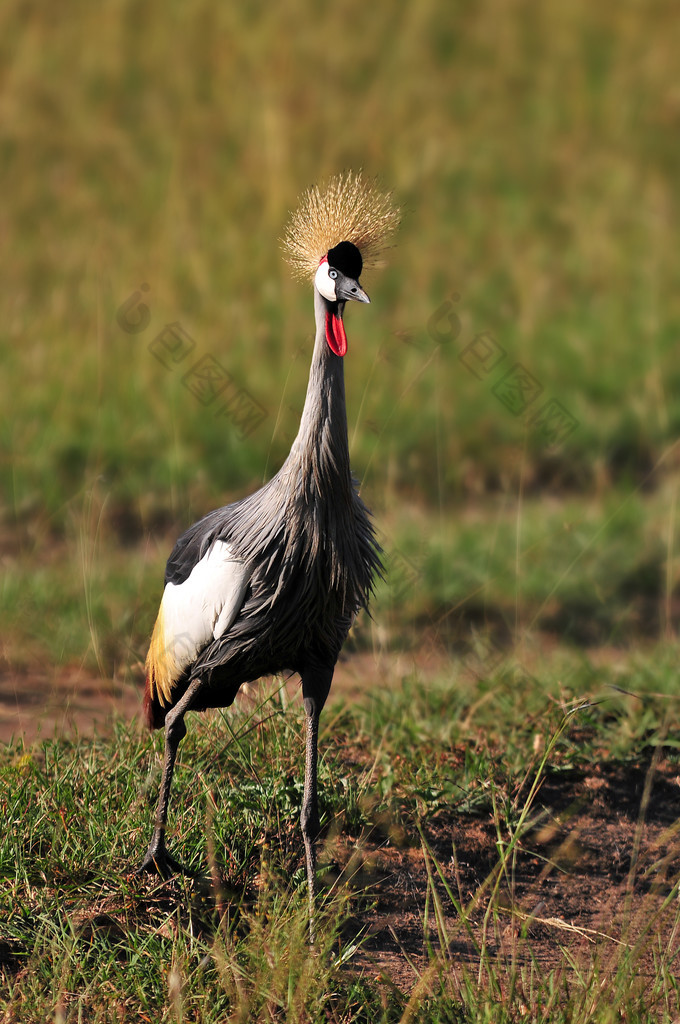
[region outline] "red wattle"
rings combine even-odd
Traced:
[[[335,354],[343,358],[346,353],[347,349],[347,338],[342,319],[330,311],[326,311],[325,325],[326,337],[328,345]]]

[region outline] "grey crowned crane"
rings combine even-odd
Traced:
[[[293,215],[283,241],[296,275],[313,280],[316,332],[306,398],[297,436],[280,471],[254,494],[207,514],[179,538],[167,562],[163,595],[146,660],[145,717],[150,729],[165,728],[164,762],[154,832],[140,869],[166,876],[182,868],[166,849],[166,828],[172,776],[179,743],[186,733],[185,713],[232,705],[241,684],[290,670],[301,676],[306,723],[306,754],[301,826],[305,849],[312,941],[314,933],[315,843],[319,830],[317,795],[317,758],[319,717],[329,693],[336,662],[356,612],[366,607],[382,562],[370,515],[360,497],[350,470],[343,362],[348,347],[343,317],[347,301],[370,302],[359,281],[364,264],[373,263],[399,219],[390,197],[351,171],[333,178],[325,189],[310,188]]]

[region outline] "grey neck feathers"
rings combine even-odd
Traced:
[[[307,492],[305,497],[313,502],[332,503],[349,503],[352,499],[352,486],[348,442],[343,359],[332,352],[326,340],[325,319],[328,304],[314,287],[314,303],[316,326],[315,341],[305,402],[298,433],[284,467]]]
[[[230,519],[230,536],[241,558],[252,558],[261,565],[262,580],[253,587],[262,587],[270,604],[285,590],[295,594],[294,607],[304,592],[312,602],[314,615],[325,614],[332,589],[335,603],[329,622],[338,615],[351,617],[368,599],[374,574],[380,567],[379,550],[366,509],[354,489],[350,468],[345,400],[343,359],[332,352],[325,336],[325,318],[328,305],[315,288],[316,335],[305,403],[297,436],[280,471],[264,487],[234,507]]]

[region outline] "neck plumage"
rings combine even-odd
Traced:
[[[314,287],[314,303],[316,326],[315,341],[306,396],[298,433],[288,457],[288,468],[296,473],[308,500],[331,503],[351,500],[352,488],[348,441],[343,359],[332,352],[326,339],[325,321],[328,304]]]

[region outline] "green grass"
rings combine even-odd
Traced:
[[[513,486],[526,429],[491,390],[517,360],[544,386],[540,401],[557,398],[580,424],[553,458],[535,428],[525,435],[529,471],[583,488],[600,479],[640,478],[675,439],[680,418],[676,341],[680,308],[674,229],[679,156],[675,145],[677,21],[662,1],[641,8],[634,0],[595,11],[583,0],[568,7],[523,3],[359,5],[323,13],[301,0],[251,15],[201,2],[147,3],[142,19],[131,4],[73,5],[63,20],[8,2],[3,13],[3,52],[7,89],[2,132],[3,185],[11,200],[3,215],[3,279],[9,302],[0,332],[3,359],[0,481],[9,518],[33,516],[57,531],[95,482],[109,497],[109,513],[123,506],[146,525],[160,508],[181,516],[250,486],[280,463],[294,432],[304,390],[312,319],[309,290],[292,282],[276,244],[295,198],[305,186],[345,166],[362,166],[392,188],[404,209],[403,225],[385,273],[366,280],[375,305],[350,313],[347,372],[355,467],[378,505],[407,488],[447,506],[472,490]],[[178,321],[196,342],[195,356],[213,354],[268,414],[246,441],[182,386],[182,372],[162,367],[147,347],[164,325]],[[488,330],[506,354],[498,369],[480,381],[458,360],[463,347]],[[145,282],[150,325],[138,335],[120,330],[115,312]],[[454,291],[459,320],[436,345],[427,327],[430,320]]]
[[[300,797],[300,719],[290,708],[236,741],[220,718],[195,724],[185,742],[173,802],[175,845],[209,881],[156,891],[126,873],[145,846],[158,777],[146,741],[120,724],[115,738],[3,748],[0,920],[3,1013],[8,1021],[511,1021],[673,1020],[678,1014],[672,940],[650,910],[651,928],[624,957],[609,943],[581,961],[568,945],[548,968],[532,959],[530,933],[503,964],[482,944],[467,967],[443,955],[480,916],[452,887],[450,833],[485,822],[498,831],[497,857],[478,893],[490,936],[502,937],[508,909],[491,897],[535,819],[528,795],[550,738],[579,699],[592,698],[555,742],[542,774],[548,782],[603,767],[638,764],[662,750],[675,759],[678,560],[677,523],[680,295],[677,250],[679,20],[666,0],[612,4],[427,0],[320,7],[301,0],[245,8],[198,1],[72,3],[60,13],[7,0],[0,15],[3,316],[0,327],[0,667],[19,689],[24,675],[84,669],[116,684],[137,680],[160,594],[165,559],[178,532],[204,512],[255,487],[279,468],[296,430],[306,385],[313,320],[309,290],[292,281],[277,244],[299,192],[342,168],[362,168],[394,191],[404,217],[384,272],[364,276],[373,305],[349,311],[346,369],[352,462],[383,537],[389,572],[347,650],[375,653],[392,685],[325,713],[323,810],[330,837],[318,957],[304,948],[305,895],[296,821]],[[423,861],[420,979],[410,985],[376,979],[361,958],[377,882],[367,866],[380,842],[408,845]],[[182,379],[195,360],[212,354],[265,415],[247,437],[236,420],[200,403]],[[165,326],[178,323],[196,345],[178,367],[163,367],[150,346]],[[542,390],[524,414],[503,404],[503,380],[518,362]],[[576,426],[553,446],[532,411],[557,400]],[[398,667],[435,651],[442,658],[438,679]],[[136,292],[149,308],[139,331],[127,330],[125,305]],[[498,361],[480,371],[474,345],[491,345]],[[627,984],[638,957],[647,964],[647,988]]]
[[[520,692],[503,671],[478,683],[447,677],[426,687],[414,680],[354,705],[331,705],[324,717],[320,779],[322,817],[327,836],[322,855],[319,945],[311,955],[306,945],[306,903],[303,861],[297,825],[301,794],[302,724],[298,702],[288,708],[279,691],[255,710],[193,718],[183,746],[172,799],[172,847],[198,875],[159,886],[130,874],[147,840],[159,776],[157,757],[149,763],[149,743],[120,722],[111,739],[49,741],[31,750],[18,742],[3,749],[0,770],[0,806],[6,825],[0,838],[0,950],[3,959],[0,1005],[6,1021],[198,1020],[202,1021],[429,1021],[516,1020],[568,1021],[653,1020],[660,1007],[677,1007],[678,992],[669,979],[675,945],[660,925],[678,893],[672,881],[666,899],[648,904],[648,928],[623,955],[613,939],[599,944],[585,960],[572,944],[567,921],[557,963],[544,972],[529,957],[533,940],[523,932],[515,965],[493,953],[493,936],[503,933],[509,910],[500,897],[545,817],[540,794],[543,783],[586,765],[643,763],[677,726],[677,701],[659,695],[672,686],[673,666],[662,650],[629,671],[635,699],[595,687],[589,669],[572,664],[571,687],[546,674]],[[362,865],[363,849],[421,849],[427,877],[414,903],[421,908],[421,949],[410,985],[402,988],[359,959],[379,895]],[[461,898],[443,840],[455,823],[464,830],[491,821],[499,838],[491,872],[471,897]],[[651,956],[655,965],[646,1003],[630,980],[632,965]],[[454,951],[469,934],[475,958],[462,960]],[[664,747],[669,764],[677,763],[677,750]]]
[[[428,626],[451,642],[451,609],[520,631],[537,624],[580,642],[619,642],[637,615],[646,633],[670,624],[677,578],[674,518],[680,383],[675,349],[680,312],[674,225],[678,154],[674,145],[676,18],[660,1],[643,9],[632,1],[594,12],[583,0],[564,11],[558,5],[405,3],[322,13],[300,0],[251,15],[197,1],[146,5],[143,19],[130,4],[74,5],[65,19],[6,3],[1,45],[7,83],[0,152],[5,193],[2,269],[8,307],[0,329],[0,520],[2,645],[9,663],[82,663],[118,675],[142,657],[160,587],[163,560],[179,530],[204,512],[258,485],[280,466],[295,432],[306,386],[312,318],[309,290],[292,281],[277,246],[290,208],[303,187],[345,166],[362,166],[394,190],[405,216],[385,271],[365,281],[374,305],[350,311],[346,375],[353,463],[387,544],[414,564],[418,586],[380,595],[375,614],[393,636]],[[212,354],[261,407],[266,417],[249,436],[192,395],[181,379],[195,359]],[[556,399],[579,424],[558,447],[499,400],[499,383],[517,361],[544,387],[530,409]],[[177,368],[163,366],[148,347],[169,323],[180,323],[196,347]],[[503,359],[480,380],[459,357],[484,331],[493,335]],[[149,306],[148,325],[138,334],[122,330],[116,314],[134,292]],[[564,508],[545,504],[545,494],[570,497]]]
[[[474,503],[452,516],[418,505],[396,504],[376,520],[386,553],[387,579],[378,585],[370,619],[363,615],[356,624],[348,650],[416,648],[425,641],[461,653],[482,642],[501,652],[520,636],[528,651],[540,646],[545,633],[577,646],[630,646],[632,642],[671,635],[677,621],[676,598],[680,544],[675,516],[677,483],[673,477],[650,493],[608,488],[600,495],[544,499],[541,495]],[[146,538],[121,542],[120,527],[107,520],[107,498],[97,489],[79,503],[59,541],[47,533],[29,535],[6,553],[0,591],[5,659],[25,669],[48,665],[80,665],[107,678],[137,678],[161,593],[165,560],[187,518]]]

